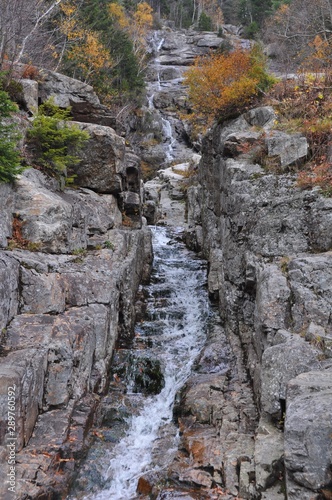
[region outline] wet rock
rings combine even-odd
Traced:
[[[149,495],[152,491],[153,487],[145,477],[140,477],[138,481],[137,489],[137,493],[141,494],[142,495]]]
[[[5,355],[0,368],[2,375],[1,398],[7,397],[8,384],[15,383],[17,391],[17,460],[19,464],[17,471],[18,498],[23,498],[22,493],[37,496],[42,494],[53,495],[64,489],[73,472],[72,453],[77,457],[81,456],[86,446],[87,433],[96,407],[96,395],[104,392],[108,382],[108,372],[115,342],[122,330],[131,335],[134,318],[134,297],[141,278],[147,278],[152,257],[149,230],[133,232],[110,230],[114,249],[105,249],[80,257],[78,262],[75,256],[39,254],[21,250],[1,254],[1,259],[5,265],[2,283],[6,286],[6,296],[10,301],[3,317],[4,326],[10,324],[2,341],[2,347]],[[36,450],[44,456],[50,457],[49,461],[35,460]],[[6,415],[1,414],[0,429],[5,432]],[[54,474],[58,466],[66,468],[59,478]],[[65,454],[65,462],[57,461],[59,454]],[[18,301],[21,305],[20,315],[16,309]],[[98,224],[103,227],[102,216]],[[38,487],[34,482],[38,475]],[[16,289],[16,278],[20,286]]]
[[[160,362],[158,360],[136,355],[130,351],[123,351],[117,355],[123,360],[118,359],[113,364],[113,371],[116,372],[116,377],[118,377],[124,382],[131,392],[147,394],[159,394],[164,386],[165,382]]]
[[[219,418],[221,413],[221,406],[218,400],[219,393],[223,391],[225,383],[225,376],[218,374],[204,375],[197,375],[187,382],[186,386],[182,394],[182,400],[179,408],[175,408],[175,413],[177,416],[188,415],[188,414],[194,416],[198,422],[205,423],[209,423]]]

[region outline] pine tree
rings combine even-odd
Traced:
[[[20,137],[16,130],[15,124],[9,122],[11,115],[17,110],[17,106],[10,100],[7,92],[0,90],[0,182],[13,182],[18,174],[24,170],[20,164],[20,156],[17,148],[17,144]]]

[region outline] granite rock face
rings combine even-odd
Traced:
[[[43,70],[41,75],[42,77],[38,84],[38,97],[41,104],[50,98],[54,99],[55,104],[63,108],[71,107],[71,113],[74,120],[82,122],[94,123],[107,126],[114,127],[116,123],[116,119],[109,109],[101,104],[97,95],[94,91],[93,87],[87,84],[75,79],[53,71]]]
[[[124,190],[123,182],[126,173],[125,154],[125,140],[116,134],[112,128],[94,124],[79,124],[81,130],[88,132],[90,138],[84,146],[80,154],[81,160],[79,164],[72,169],[76,177],[75,182],[80,186],[89,188],[100,193],[104,193],[117,194]]]
[[[198,171],[198,185],[188,188],[188,241],[201,250],[209,261],[209,292],[218,302],[220,312],[226,331],[238,336],[244,350],[247,367],[252,380],[260,417],[253,460],[256,477],[256,493],[250,493],[248,498],[280,499],[285,497],[276,486],[281,477],[286,483],[287,498],[295,499],[328,498],[331,485],[329,464],[332,451],[331,440],[327,436],[332,429],[332,398],[330,388],[331,347],[332,261],[330,232],[332,211],[331,200],[321,196],[317,190],[303,191],[296,187],[296,178],[286,171],[288,167],[305,159],[307,152],[306,140],[302,137],[271,132],[274,116],[272,108],[258,108],[222,126],[217,124],[204,139],[203,154]],[[283,446],[280,436],[283,423],[285,427]],[[266,453],[267,446],[275,449],[275,453]],[[272,173],[269,167],[278,168],[279,174]]]
[[[88,445],[88,436],[100,398],[107,388],[111,360],[115,344],[127,342],[132,336],[135,317],[135,298],[140,282],[148,279],[152,260],[151,236],[140,215],[143,196],[140,177],[140,160],[108,124],[105,115],[98,123],[79,123],[80,127],[89,132],[90,137],[78,167],[75,188],[62,188],[58,181],[35,169],[26,169],[13,185],[0,185],[0,326],[1,334],[0,393],[1,409],[0,416],[1,498],[7,498],[8,446],[11,442],[8,425],[8,390],[15,405],[16,481],[15,498],[53,498],[65,492],[74,472],[74,461],[83,455]],[[71,103],[77,114],[81,110],[97,113],[91,120],[100,118],[99,100],[91,88],[75,80],[51,73],[39,84],[38,97],[41,101],[54,94],[57,105],[65,107]],[[27,106],[33,114],[33,104],[25,84]]]

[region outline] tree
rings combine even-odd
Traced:
[[[212,31],[212,21],[210,17],[203,11],[200,16],[198,24],[198,29],[201,31]]]
[[[332,0],[316,0],[313,2],[310,0],[293,0],[292,2],[282,3],[271,18],[268,20],[264,38],[267,43],[274,43],[279,47],[280,59],[294,70],[312,53],[313,49],[312,44],[316,36],[319,35],[323,41],[327,41],[331,45],[332,23]]]
[[[274,81],[265,71],[265,62],[261,52],[257,46],[247,51],[238,49],[228,54],[211,54],[207,56],[197,58],[194,64],[185,74],[184,83],[189,86],[189,96],[193,111],[197,115],[203,115],[210,121],[217,117],[225,118],[244,109],[249,104],[251,99],[261,91],[267,90]]]
[[[88,133],[83,131],[76,125],[67,123],[70,118],[70,108],[62,109],[55,105],[51,98],[39,107],[38,113],[33,122],[32,127],[28,132],[27,137],[27,141],[35,162],[40,167],[58,177],[62,175],[66,176],[68,167],[76,165],[80,161],[78,154],[84,143],[89,137]]]
[[[20,165],[20,156],[17,148],[17,144],[20,137],[19,136],[15,129],[15,124],[11,123],[8,123],[8,120],[17,109],[17,107],[9,98],[7,92],[0,90],[0,182],[10,182],[14,181],[17,175],[22,172],[23,168]]]
[[[138,62],[139,72],[141,72],[146,68],[147,50],[147,35],[153,24],[153,18],[152,14],[153,10],[147,2],[140,2],[137,6],[135,11],[130,13],[126,12],[123,6],[113,1],[109,6],[110,17],[117,22],[119,28],[127,33],[133,44],[133,50]]]
[[[48,45],[51,34],[47,25],[52,17],[57,13],[58,7],[63,0],[0,0],[0,65],[3,66],[5,61],[7,66],[11,63],[38,61],[42,60],[42,55],[48,51]]]
[[[58,59],[57,67],[70,76],[82,79],[93,85],[103,102],[108,104],[123,100],[140,92],[144,87],[143,79],[140,73],[140,66],[131,36],[133,21],[123,6],[118,3],[107,0],[67,0],[61,4],[61,11],[56,21],[58,28],[63,33],[63,40],[55,49],[55,55]]]

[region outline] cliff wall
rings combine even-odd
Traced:
[[[27,169],[13,185],[0,185],[1,218],[0,223],[0,321],[1,343],[0,384],[0,429],[1,435],[0,460],[2,469],[1,498],[53,498],[64,491],[74,471],[74,461],[83,455],[88,444],[86,439],[101,395],[105,393],[114,346],[127,340],[133,334],[135,296],[141,281],[148,279],[152,257],[150,231],[143,225],[141,215],[141,188],[138,158],[126,148],[125,141],[110,126],[108,115],[89,86],[55,73],[48,73],[40,83],[25,81],[25,96],[27,108],[32,110],[51,95],[60,106],[73,105],[73,116],[90,135],[77,170],[76,187],[61,189],[58,181],[35,169]],[[10,457],[17,459],[14,477],[9,461]],[[29,126],[26,116],[20,115],[25,127]],[[82,122],[83,116],[93,123]],[[14,442],[13,457],[9,453]]]
[[[188,190],[188,243],[201,250],[209,262],[209,292],[218,302],[220,314],[226,331],[230,335],[236,334],[241,341],[245,363],[251,379],[260,416],[249,473],[255,478],[257,497],[269,499],[308,500],[314,498],[329,498],[331,489],[332,347],[331,309],[332,297],[332,200],[321,195],[318,190],[302,191],[296,185],[296,177],[288,171],[288,167],[304,160],[307,152],[306,138],[273,131],[273,124],[276,118],[272,108],[259,108],[224,125],[217,125],[205,136],[197,183]],[[278,166],[278,173],[273,173],[273,168],[267,168],[268,164]],[[257,498],[248,491],[246,498]],[[285,479],[285,491],[279,480]],[[261,151],[266,151],[263,163]]]

